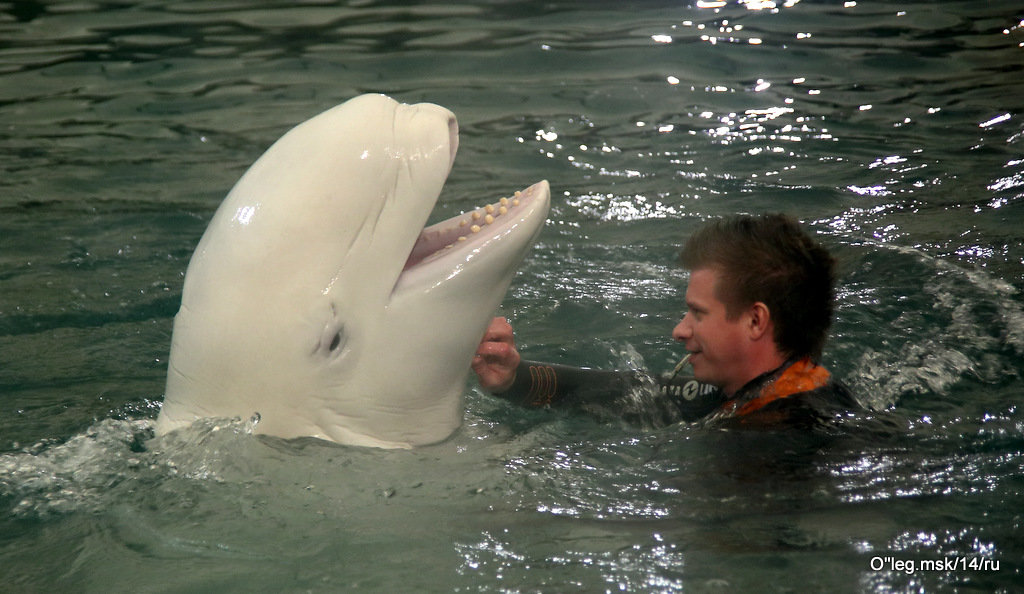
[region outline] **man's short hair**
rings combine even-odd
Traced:
[[[728,318],[734,318],[757,301],[767,304],[774,326],[774,340],[780,351],[788,357],[805,357],[820,358],[833,316],[835,296],[835,260],[828,251],[802,230],[796,221],[782,214],[767,214],[758,217],[738,216],[716,221],[701,228],[688,239],[680,255],[680,263],[690,270],[713,269],[720,274],[715,296],[726,305]]]

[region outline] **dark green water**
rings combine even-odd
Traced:
[[[371,2],[7,2],[0,10],[0,592],[660,591],[1019,591],[1024,557],[1024,383],[1024,12],[1015,2],[473,2],[442,4]],[[737,212],[786,211],[800,218],[842,261],[840,306],[825,361],[871,410],[847,420],[831,438],[643,427],[609,419],[512,408],[468,386],[465,427],[448,442],[407,453],[250,437],[242,424],[203,425],[157,441],[148,432],[161,403],[171,328],[188,259],[217,204],[241,173],[274,139],[298,122],[364,91],[445,105],[460,118],[461,150],[435,217],[449,216],[545,177],[553,187],[551,219],[503,304],[527,357],[603,367],[671,368],[681,349],[669,339],[687,279],[673,264],[680,243],[705,220]],[[921,563],[942,560],[955,566],[923,569]]]

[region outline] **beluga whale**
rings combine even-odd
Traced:
[[[159,436],[207,417],[258,419],[253,432],[288,438],[308,436],[361,447],[406,448],[444,441],[461,425],[469,364],[487,325],[504,296],[519,265],[544,225],[550,205],[550,186],[543,180],[471,211],[425,227],[455,160],[459,129],[453,112],[431,103],[403,104],[383,95],[361,95],[297,125],[274,143],[242,176],[213,215],[186,269],[180,309],[174,320],[165,398],[154,429]]]

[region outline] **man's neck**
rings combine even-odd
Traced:
[[[734,385],[724,386],[721,388],[723,392],[727,397],[732,398],[737,392],[751,381],[782,366],[788,360],[776,349],[772,348],[771,350],[763,350],[752,353],[747,359],[746,372]]]

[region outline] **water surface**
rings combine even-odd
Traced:
[[[19,2],[0,5],[0,410],[0,575],[10,591],[911,591],[1013,591],[1021,588],[1024,420],[1019,406],[1024,365],[1024,16],[1016,2],[653,1],[615,2]],[[434,218],[446,217],[546,177],[553,187],[552,217],[503,304],[527,357],[602,367],[671,368],[680,351],[668,334],[681,313],[686,274],[672,263],[683,240],[704,221],[734,213],[785,211],[799,218],[842,262],[839,309],[825,361],[869,407],[828,436],[721,432],[511,407],[468,385],[464,428],[444,444],[403,453],[252,437],[244,422],[210,422],[159,440],[149,430],[162,400],[171,327],[189,257],[216,206],[239,176],[284,130],[363,91],[443,104],[460,118],[461,151]],[[920,570],[921,560],[964,559],[955,569]],[[918,562],[916,572],[897,567],[886,559]]]

